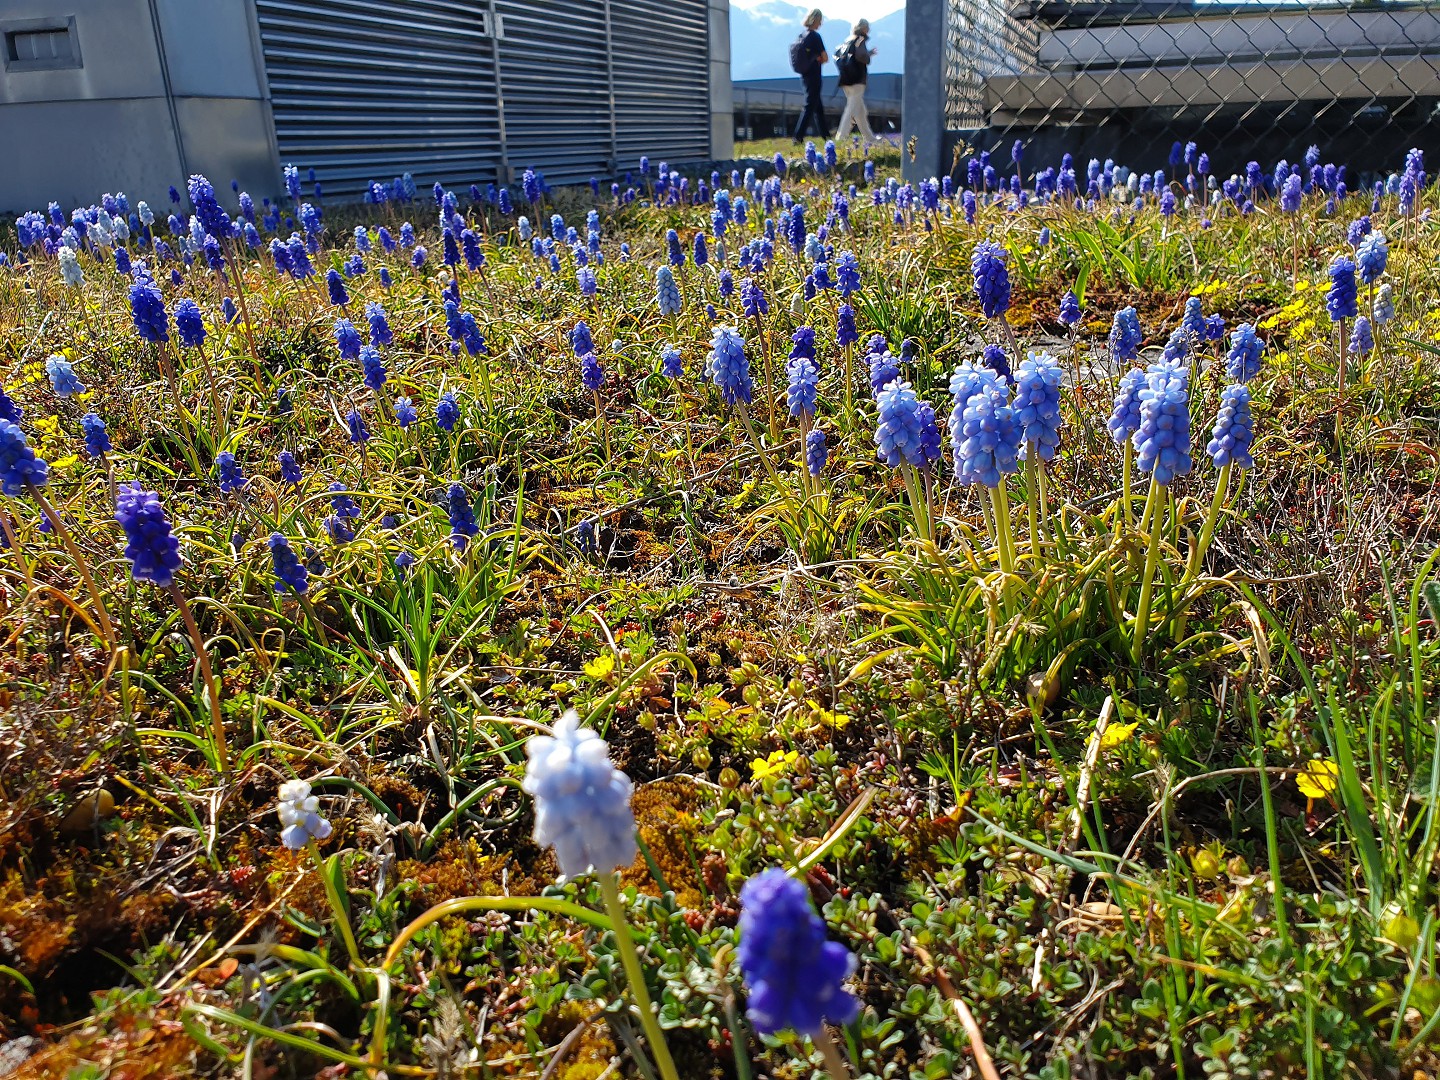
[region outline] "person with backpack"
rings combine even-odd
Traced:
[[[868,112],[864,100],[870,61],[878,50],[868,47],[869,28],[868,20],[860,19],[854,25],[852,34],[837,51],[835,60],[839,75],[839,84],[847,100],[835,136],[837,140],[847,136],[853,123],[866,143],[876,140],[868,122]]]
[[[791,68],[801,76],[806,96],[806,104],[794,134],[794,142],[800,143],[812,121],[818,136],[823,139],[829,138],[822,99],[822,71],[829,58],[818,30],[823,21],[823,16],[819,8],[811,10],[804,20],[802,32],[790,47]]]

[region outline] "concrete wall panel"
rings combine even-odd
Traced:
[[[0,5],[0,29],[11,23],[74,16],[82,67],[40,71],[7,71],[0,65],[0,105],[16,102],[67,101],[79,99],[163,97],[165,91],[148,0],[71,0],[62,6],[50,0],[5,0]]]
[[[182,177],[180,161],[171,133],[170,116],[163,97],[143,99],[35,103],[0,107],[0,145],[25,149],[9,157],[0,186],[0,210],[12,215],[30,209],[44,210],[49,200],[57,200],[67,212],[73,207],[95,203],[104,191],[125,191],[132,205],[143,198],[162,216],[169,204],[167,188]]]
[[[251,19],[246,0],[156,0],[173,93],[178,97],[253,98],[262,97],[261,68],[251,47]]]
[[[258,99],[204,98],[176,98],[175,105],[189,171],[202,173],[209,178],[227,206],[232,202],[231,180],[238,180],[241,189],[249,191],[259,203],[262,196],[279,194],[280,178],[272,157],[265,103]]]

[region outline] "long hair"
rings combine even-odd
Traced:
[[[815,29],[823,22],[823,15],[820,9],[814,8],[808,13],[803,22],[804,27],[811,30]]]
[[[866,19],[862,18],[855,22],[852,31],[852,36],[868,36],[870,29],[870,25]]]

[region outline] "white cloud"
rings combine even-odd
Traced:
[[[905,8],[905,0],[816,0],[814,6],[819,6],[827,18],[839,22],[850,23],[863,16],[873,22],[893,12]],[[733,7],[750,10],[773,3],[773,0],[730,0]]]

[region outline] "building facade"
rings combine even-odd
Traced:
[[[223,191],[232,179],[256,195],[278,193],[282,163],[315,170],[328,198],[359,198],[370,180],[386,182],[408,170],[424,185],[508,182],[529,166],[542,170],[551,184],[622,174],[643,154],[676,163],[728,158],[733,152],[727,0],[217,0],[6,0],[0,14],[0,143],[13,149],[0,178],[0,212],[93,202],[106,190],[163,205],[168,187],[202,171]]]

